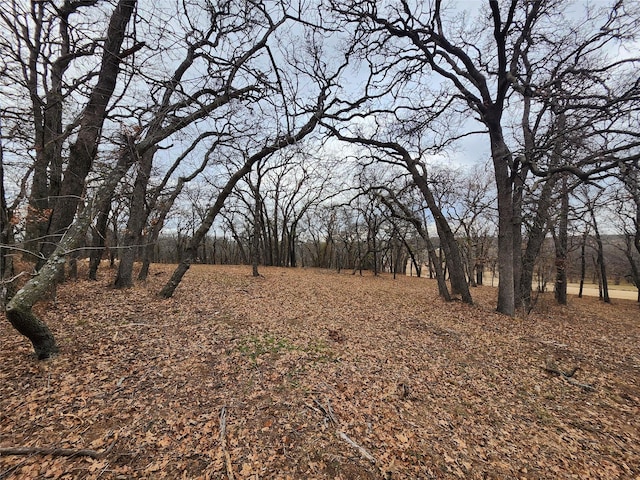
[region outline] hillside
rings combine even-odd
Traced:
[[[40,447],[46,450],[25,455],[0,455],[0,478],[57,478],[116,479],[139,478],[329,479],[502,478],[637,478],[640,474],[640,313],[635,302],[619,300],[608,306],[593,298],[571,298],[569,307],[556,307],[551,299],[541,299],[536,312],[525,319],[511,319],[494,313],[496,291],[488,286],[473,290],[476,306],[441,302],[432,280],[365,276],[317,270],[262,268],[263,278],[250,277],[250,267],[193,266],[171,300],[154,297],[172,268],[154,264],[150,282],[122,292],[108,287],[112,272],[103,270],[100,282],[81,281],[60,286],[56,303],[36,307],[56,333],[62,355],[47,362],[34,361],[29,343],[12,330],[6,319],[0,325],[0,413],[0,448]]]

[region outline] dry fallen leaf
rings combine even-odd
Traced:
[[[160,300],[155,295],[172,266],[153,265],[152,269],[166,274],[122,292],[109,288],[111,271],[104,269],[99,282],[80,281],[59,286],[57,303],[35,306],[54,331],[62,348],[61,355],[43,365],[29,355],[31,346],[5,322],[0,323],[0,413],[0,447],[40,446],[108,451],[104,458],[0,455],[0,474],[12,479],[75,478],[110,480],[129,478],[228,478],[230,470],[235,478],[348,479],[484,478],[634,478],[640,476],[640,388],[638,381],[640,330],[637,304],[619,300],[608,306],[593,299],[570,298],[569,307],[556,307],[550,297],[540,297],[537,311],[524,319],[509,319],[494,312],[496,290],[487,286],[474,289],[475,306],[441,301],[433,280],[302,269],[262,268],[263,278],[253,279],[248,267],[193,265],[172,299]],[[543,370],[547,358],[553,358],[561,369],[576,366],[575,381],[597,386],[589,393]],[[335,433],[342,431],[377,461],[373,464]],[[226,409],[223,449],[220,412]]]

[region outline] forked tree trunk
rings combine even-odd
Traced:
[[[96,155],[103,124],[106,117],[108,105],[116,86],[121,63],[125,55],[120,52],[126,33],[126,29],[136,5],[136,0],[120,0],[111,17],[106,36],[99,75],[82,115],[76,141],[70,146],[68,164],[60,189],[61,200],[57,202],[52,214],[48,233],[53,236],[42,247],[43,258],[47,258],[54,249],[58,239],[64,237],[66,229],[73,221],[85,184],[85,180],[91,168]]]
[[[89,227],[95,215],[104,207],[104,203],[110,200],[113,191],[132,163],[133,156],[124,154],[120,157],[119,162],[99,188],[92,200],[92,204],[86,206],[76,220],[68,229],[60,242],[36,275],[29,280],[24,287],[17,292],[7,305],[6,312],[7,318],[16,330],[31,341],[38,359],[47,359],[59,351],[53,334],[46,324],[32,312],[33,305],[38,301],[55,285],[57,277],[65,264],[65,256],[82,242]]]

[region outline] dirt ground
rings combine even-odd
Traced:
[[[154,264],[149,282],[121,292],[109,287],[113,271],[103,270],[99,282],[81,281],[59,287],[57,302],[36,306],[39,313],[55,331],[62,354],[44,363],[33,359],[30,344],[5,321],[0,323],[0,479],[127,479],[131,478],[208,479],[518,479],[640,479],[640,308],[636,302],[615,299],[611,306],[592,298],[571,298],[568,307],[557,307],[550,296],[540,299],[536,311],[526,317],[513,319],[494,313],[496,289],[487,287],[473,289],[475,306],[440,301],[434,282],[418,278],[360,275],[319,270],[262,268],[263,277],[250,277],[250,267],[193,266],[171,300],[156,298],[172,267]]]
[[[638,296],[637,290],[623,289],[615,288],[615,286],[609,286],[609,295],[611,299],[616,299],[637,300]],[[583,288],[583,295],[595,297],[599,297],[599,290],[597,286],[587,286]],[[568,294],[577,295],[579,291],[579,284],[568,284],[567,286]]]

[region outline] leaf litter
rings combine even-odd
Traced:
[[[552,297],[542,297],[534,314],[516,320],[494,313],[496,290],[487,286],[474,289],[475,306],[441,301],[434,280],[306,269],[261,268],[262,277],[251,277],[248,266],[193,266],[171,300],[155,297],[171,270],[171,266],[155,265],[149,282],[124,291],[109,288],[111,272],[105,268],[98,282],[80,281],[59,286],[57,301],[38,305],[38,313],[54,329],[62,354],[44,363],[35,361],[29,344],[6,321],[1,324],[0,404],[0,478],[103,479],[154,478],[243,479],[640,478],[640,318],[638,305],[627,300],[608,305],[591,298],[571,298],[568,307],[555,306]],[[97,456],[59,454],[62,449],[79,452],[90,448]],[[9,455],[5,449],[31,447],[31,454]]]

